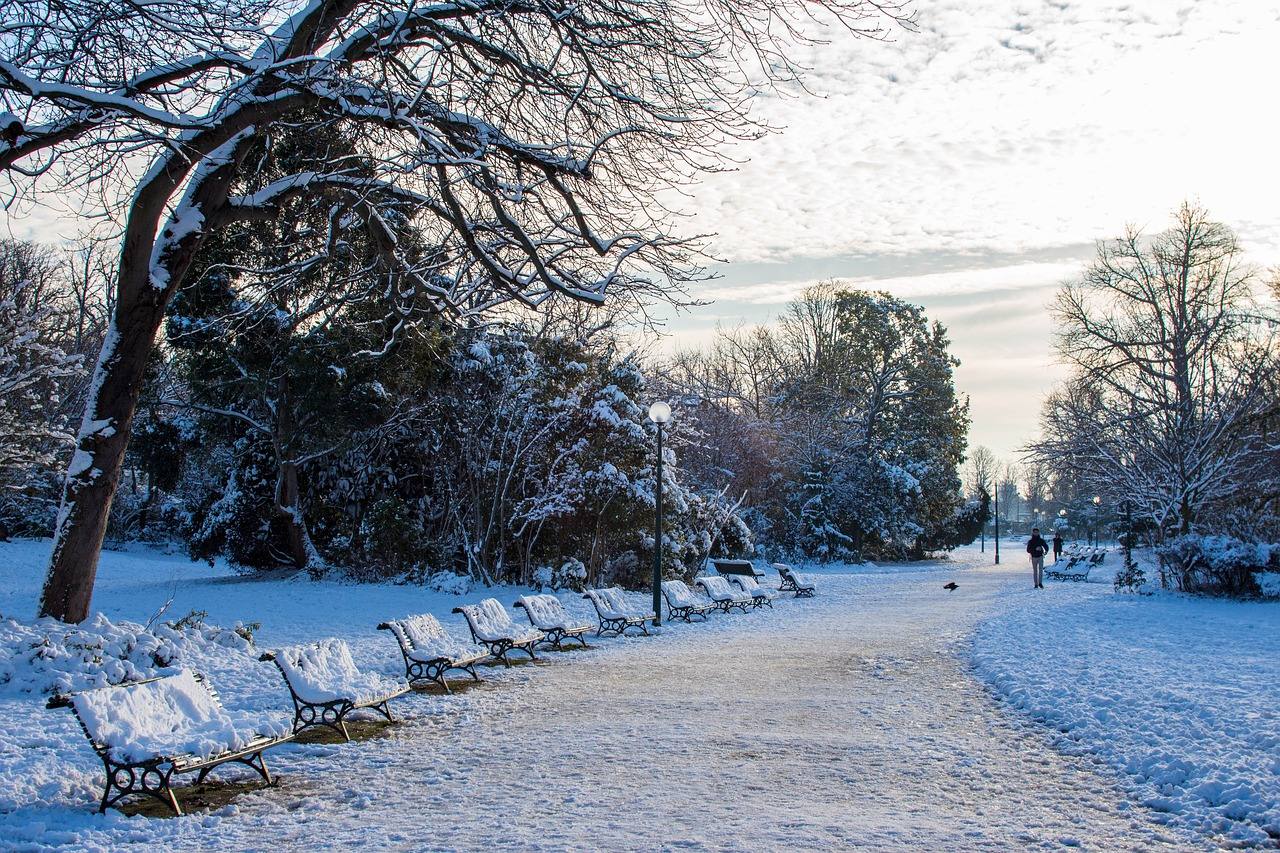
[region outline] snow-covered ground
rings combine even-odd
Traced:
[[[1116,772],[1136,799],[1158,812],[1162,821],[1231,843],[1280,846],[1280,603],[1221,601],[1169,594],[1143,596],[1115,595],[1108,584],[1049,584],[1043,595],[1028,589],[1014,592],[1001,613],[978,627],[972,646],[975,670],[1004,702],[1046,727],[1055,746],[1069,754],[1091,757]],[[1109,583],[1111,573],[1103,571],[1094,574]]]
[[[1092,758],[1058,749],[1045,728],[993,699],[976,678],[967,654],[988,655],[978,670],[991,675],[998,633],[1015,656],[1022,615],[1066,609],[1152,606],[1154,599],[1114,601],[1104,588],[1056,585],[1033,597],[1020,563],[993,569],[968,550],[951,562],[922,563],[894,572],[827,568],[815,600],[779,599],[775,610],[663,627],[658,637],[595,641],[588,651],[546,655],[540,664],[483,671],[487,684],[454,696],[411,694],[393,705],[402,722],[381,737],[340,745],[289,744],[268,755],[281,785],[244,794],[217,811],[168,820],[93,813],[102,771],[68,712],[44,710],[41,698],[0,683],[0,845],[7,848],[152,849],[620,849],[831,849],[1194,848],[1215,846],[1202,821],[1175,820],[1126,796],[1129,775],[1112,773]],[[146,621],[169,601],[163,620],[206,609],[210,625],[258,621],[257,648],[337,635],[354,644],[357,664],[392,676],[401,671],[394,641],[374,626],[389,617],[430,610],[456,630],[465,630],[451,607],[492,594],[509,605],[519,591],[507,588],[455,597],[408,587],[243,579],[228,571],[146,551],[104,554],[94,606],[114,621]],[[232,709],[286,709],[288,698],[274,668],[230,641],[184,650],[183,663],[208,673]],[[47,545],[20,542],[0,547],[0,613],[30,621]],[[1218,688],[1237,730],[1274,731],[1275,717],[1262,714],[1276,678],[1275,645],[1261,645],[1254,679],[1271,670],[1271,685],[1241,684],[1233,672]],[[564,594],[569,612],[588,616],[586,601]],[[1218,639],[1220,645],[1247,645],[1238,632]],[[1228,702],[1232,688],[1264,694]],[[961,585],[953,594],[940,587],[952,577]],[[1125,640],[1142,656],[1143,637]],[[1094,635],[1091,648],[1111,641]]]

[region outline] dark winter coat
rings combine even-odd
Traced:
[[[1055,535],[1052,541],[1054,555],[1060,555],[1063,550],[1064,541],[1061,535]]]
[[[1048,543],[1040,535],[1036,534],[1029,539],[1026,548],[1027,552],[1034,558],[1041,558],[1048,552],[1049,548]]]

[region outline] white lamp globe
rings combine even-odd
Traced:
[[[665,424],[670,420],[671,414],[671,408],[669,404],[663,401],[656,401],[649,406],[648,415],[649,419],[658,424]]]

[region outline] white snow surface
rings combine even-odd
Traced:
[[[486,682],[460,694],[412,693],[392,702],[399,723],[381,737],[334,745],[287,743],[267,755],[280,786],[246,792],[219,810],[163,820],[95,813],[102,768],[69,712],[43,709],[41,686],[54,678],[51,669],[0,683],[0,848],[28,850],[289,850],[773,850],[900,849],[909,850],[1110,849],[1210,849],[1234,839],[1186,815],[1158,811],[1130,797],[1131,775],[1065,743],[1057,731],[983,689],[968,656],[987,654],[993,636],[1011,645],[1029,642],[1018,630],[1020,613],[1077,612],[1070,624],[1095,624],[1114,609],[1149,627],[1180,606],[1259,629],[1217,633],[1212,651],[1176,643],[1186,657],[1255,661],[1214,685],[1219,717],[1256,740],[1275,727],[1273,613],[1231,603],[1115,597],[1101,586],[1054,584],[1033,598],[1024,566],[981,567],[988,557],[964,552],[952,560],[893,567],[805,567],[822,578],[822,592],[810,600],[781,595],[774,610],[714,617],[704,624],[664,624],[653,636],[592,640],[592,648],[481,671]],[[341,636],[359,669],[398,677],[403,667],[394,640],[375,626],[398,613],[442,613],[489,595],[511,600],[523,590],[491,589],[458,597],[411,586],[350,584],[285,577],[252,579],[150,550],[103,553],[94,602],[118,638],[146,622],[168,601],[167,620],[203,608],[211,625],[260,620],[255,642],[263,649]],[[170,633],[161,662],[207,673],[229,711],[287,712],[291,704],[276,668],[210,628]],[[0,610],[30,633],[48,542],[0,544]],[[1134,657],[1166,654],[1153,628],[1154,646],[1139,631],[1120,634]],[[1135,694],[1151,689],[1117,680],[1114,690],[1143,715],[1159,710]],[[118,652],[141,674],[154,674],[159,664],[122,641]],[[585,617],[591,605],[575,593],[558,596],[570,616]],[[1068,685],[1094,674],[1029,666]],[[1110,716],[1112,738],[1144,722]],[[91,664],[68,653],[57,666],[77,673]],[[45,665],[7,652],[12,672]],[[1258,779],[1266,768],[1242,767],[1234,783]],[[1208,747],[1178,740],[1193,762]],[[648,595],[628,592],[623,603],[639,610]],[[466,630],[460,616],[444,616],[452,631]],[[253,778],[239,767],[214,778]],[[1169,690],[1187,673],[1179,669],[1162,683]],[[1034,663],[1039,640],[1020,649]],[[1149,666],[1144,676],[1160,680],[1160,666]],[[1196,639],[1210,629],[1181,627]],[[1201,808],[1185,798],[1175,808]]]
[[[1236,845],[1280,846],[1280,603],[1225,601],[1165,593],[1145,596],[1115,594],[1107,584],[1049,583],[1043,592],[1025,588],[1010,599],[1004,613],[978,628],[973,645],[973,667],[1002,701],[1045,727],[1053,744],[1068,754],[1091,757],[1117,773],[1136,800],[1156,811],[1160,820]]]

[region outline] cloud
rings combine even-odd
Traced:
[[[1280,170],[1274,169],[1275,112],[1262,106],[1258,86],[1280,75],[1280,22],[1275,7],[1247,0],[1197,4],[1108,2],[1026,3],[1015,0],[952,1],[919,5],[920,33],[900,33],[892,43],[876,43],[831,32],[832,43],[806,50],[812,88],[826,96],[760,97],[756,116],[787,127],[784,132],[739,150],[750,161],[734,172],[710,176],[681,207],[695,212],[689,230],[718,232],[714,250],[734,261],[780,261],[837,255],[975,251],[1019,252],[1113,236],[1129,221],[1161,227],[1180,200],[1197,196],[1218,217],[1237,226],[1250,249],[1263,259],[1280,258]]]
[[[967,303],[974,296],[992,291],[1005,291],[1022,287],[1055,284],[1079,273],[1082,265],[1077,261],[1030,262],[998,267],[983,267],[909,276],[862,276],[840,277],[841,282],[862,289],[881,290],[908,301],[926,300],[935,302],[942,297],[963,297]],[[728,284],[702,288],[696,294],[700,298],[771,305],[789,302],[821,279],[804,279],[753,284]]]

